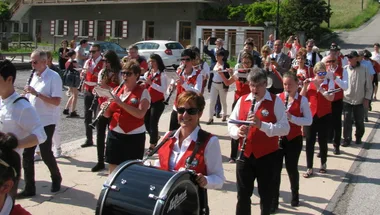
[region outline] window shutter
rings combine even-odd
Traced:
[[[113,22],[109,21],[106,21],[106,37],[111,37],[111,23]]]
[[[122,33],[122,37],[125,38],[127,38],[128,34],[128,21],[123,21]]]
[[[68,35],[68,21],[66,20],[64,20],[64,30],[63,35],[66,36]]]
[[[89,21],[89,26],[88,27],[89,31],[88,35],[89,37],[93,37],[94,33],[94,21]]]
[[[77,36],[79,35],[79,21],[75,20],[77,21],[74,21],[74,35]]]
[[[51,35],[55,35],[55,23],[56,21],[55,20],[51,20],[51,29],[50,33]]]

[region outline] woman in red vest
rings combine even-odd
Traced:
[[[334,98],[334,94],[329,94],[328,91],[334,89],[334,81],[327,78],[327,73],[325,64],[319,61],[314,67],[315,79],[305,79],[303,87],[300,94],[307,97],[309,103],[313,118],[313,123],[309,126],[304,126],[304,130],[306,137],[306,147],[307,167],[307,171],[303,175],[303,177],[308,178],[313,175],[313,168],[314,148],[316,140],[316,136],[318,133],[318,141],[320,149],[321,166],[319,172],[322,173],[326,173],[327,151],[328,134],[329,126],[328,126],[331,122],[331,103]]]
[[[177,76],[177,80],[172,79],[169,88],[170,91],[174,90],[174,87],[176,87],[176,96],[173,107],[173,110],[171,114],[170,123],[169,129],[170,131],[178,129],[180,125],[177,118],[177,101],[178,97],[182,92],[187,91],[193,91],[199,93],[201,92],[203,83],[203,77],[201,74],[201,70],[197,70],[193,68],[193,62],[196,58],[196,53],[190,49],[185,49],[181,54],[181,61],[182,65],[176,70]]]
[[[285,159],[285,166],[290,180],[292,196],[291,205],[295,207],[299,205],[299,180],[298,163],[303,144],[301,126],[310,126],[312,122],[312,117],[310,108],[306,97],[299,95],[298,90],[298,78],[294,73],[288,72],[283,75],[284,92],[277,95],[287,106],[287,116],[290,126],[289,135],[281,137],[277,164],[274,183],[274,194],[272,204],[272,213],[278,208],[280,189],[281,173],[284,157]]]
[[[313,68],[307,65],[306,64],[306,54],[303,52],[298,52],[296,56],[296,58],[297,64],[292,66],[292,70],[296,72],[295,73],[297,76],[299,80],[299,86],[302,87],[303,83],[303,81],[309,78],[314,78]]]
[[[199,93],[191,91],[185,91],[178,97],[177,102],[178,121],[180,122],[180,127],[158,151],[158,159],[155,164],[155,166],[159,166],[161,169],[171,171],[179,171],[185,168],[187,159],[190,157],[193,152],[200,131],[199,122],[205,106],[205,101],[203,96]],[[210,133],[204,132],[205,137],[201,139],[207,140],[201,143],[193,161],[194,165],[190,165],[190,169],[195,171],[197,174],[196,181],[200,187],[207,189],[221,189],[225,180],[222,162],[221,152],[218,138]],[[204,207],[208,209],[207,202],[206,202]]]
[[[254,187],[254,181],[257,179],[260,198],[261,214],[269,215],[270,213],[273,191],[273,180],[274,172],[272,170],[275,166],[276,157],[278,148],[278,136],[284,136],[288,134],[290,128],[285,111],[284,103],[273,94],[269,93],[267,89],[267,76],[265,72],[257,68],[248,75],[249,86],[251,93],[242,96],[237,102],[234,109],[231,114],[228,126],[229,133],[232,138],[240,140],[240,144],[244,144],[242,139],[246,139],[245,148],[241,161],[237,161],[236,172],[237,180],[238,200],[236,208],[236,214],[243,215],[251,214],[251,198]],[[253,122],[251,126],[233,124],[230,120],[245,120]]]
[[[165,73],[165,66],[161,57],[157,54],[152,54],[149,61],[151,65],[151,69],[145,73],[145,85],[150,95],[151,99],[151,103],[146,115],[145,116],[145,125],[148,132],[150,136],[150,145],[149,150],[153,150],[159,140],[158,127],[159,120],[165,108],[164,102],[166,98],[166,91],[168,86],[167,81],[167,77]]]
[[[343,100],[343,91],[348,89],[348,75],[346,70],[345,72],[341,66],[340,66],[336,56],[334,55],[332,56],[330,55],[326,57],[326,61],[327,71],[330,72],[330,77],[334,77],[335,87],[336,89],[341,88],[342,90],[334,94],[334,99],[331,104],[332,110],[332,118],[331,129],[329,129],[328,141],[333,143],[334,148],[333,152],[336,156],[340,154],[340,147],[342,131],[342,122]]]
[[[0,132],[0,188],[1,186],[0,195],[0,214],[11,215],[32,215],[24,209],[19,205],[14,205],[14,200],[11,196],[15,186],[17,186],[21,169],[21,160],[19,154],[13,149],[16,149],[18,145],[18,141],[16,137],[12,134],[8,133],[7,134]]]
[[[230,69],[230,73],[232,73],[232,74],[228,80],[224,75],[221,76],[223,81],[226,86],[232,85],[234,82],[236,86],[234,101],[232,105],[232,109],[234,109],[236,103],[241,96],[245,95],[250,93],[249,83],[248,85],[247,77],[250,71],[249,69],[252,69],[254,64],[254,60],[253,55],[247,52],[242,53],[241,62],[242,63],[236,64],[234,73],[232,69]],[[231,139],[231,151],[230,156],[229,163],[235,163],[238,151],[238,147],[239,141],[234,139]]]
[[[106,146],[105,161],[109,163],[109,169],[110,173],[121,163],[127,160],[142,159],[144,154],[145,138],[145,132],[144,117],[149,107],[151,99],[148,90],[143,86],[136,84],[140,76],[141,70],[140,66],[136,60],[129,60],[123,67],[121,72],[124,82],[120,89],[115,92],[115,96],[109,107],[104,114],[105,117],[111,117]],[[103,109],[106,103],[103,103],[102,107]]]
[[[110,50],[103,55],[105,56],[101,59],[104,63],[104,68],[99,72],[98,79],[98,83],[101,88],[112,90],[120,85],[120,81],[121,77],[120,75],[121,65],[120,61],[117,55],[114,51]],[[98,162],[91,170],[92,172],[96,172],[101,170],[105,168],[104,161],[105,140],[106,134],[106,130],[109,123],[109,118],[103,117],[105,116],[100,116],[96,129],[97,133],[96,139],[97,151]],[[99,96],[98,101],[99,106],[108,100],[106,99],[108,98],[100,97]]]

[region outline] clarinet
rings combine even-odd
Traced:
[[[245,149],[247,142],[248,133],[247,133],[243,140],[243,143],[237,160],[243,162],[244,162],[243,158],[245,150]],[[253,98],[252,103],[250,108],[250,112],[249,113],[248,112],[247,119],[249,115],[254,112],[254,109],[256,101],[256,96],[257,95],[253,94]]]
[[[35,72],[35,70],[34,68],[31,72],[30,76],[27,81],[26,84],[26,86],[29,86],[31,82]],[[25,89],[24,92],[25,93],[26,93]]]
[[[103,109],[100,110],[94,121],[90,124],[89,125],[90,128],[95,129],[98,122],[100,118],[105,112],[109,107],[111,103],[109,100],[106,105],[105,105]],[[124,80],[118,87],[115,92],[116,97],[118,93],[122,87],[124,83]]]
[[[173,87],[171,91],[170,90],[169,94],[167,98],[163,103],[166,105],[168,105],[171,97],[173,93],[175,90],[175,85],[173,85]],[[182,68],[182,70],[179,76],[181,77],[183,73],[185,68]]]
[[[285,96],[286,94],[285,101],[285,109],[287,110],[288,103],[289,97],[289,93],[285,91]],[[279,136],[279,140],[278,145],[279,145],[279,149],[283,149],[283,145],[282,143],[283,137],[281,136]]]

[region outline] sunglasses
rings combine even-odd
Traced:
[[[37,64],[39,62],[37,61],[30,61],[31,64]]]
[[[320,76],[326,76],[327,74],[326,70],[325,72],[318,72],[317,75]]]
[[[180,114],[184,114],[186,112],[190,115],[196,115],[199,111],[199,109],[197,108],[191,108],[187,109],[183,107],[179,107],[181,108],[177,108],[177,112]]]
[[[90,50],[89,52],[93,54],[97,52],[99,50]]]
[[[182,61],[190,62],[192,60],[189,58],[181,58],[181,62]]]
[[[121,72],[120,71],[121,75],[126,75],[127,77],[131,77],[133,74],[133,72]]]
[[[335,63],[337,61],[333,60],[330,60],[325,62],[329,63]]]

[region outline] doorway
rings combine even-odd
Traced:
[[[35,22],[34,25],[35,29],[34,34],[34,36],[37,42],[40,43],[42,40],[42,20],[37,20],[37,19],[33,21]]]
[[[178,36],[179,34],[179,42],[185,47],[191,44],[191,31],[192,25],[191,27],[191,22],[187,21],[179,21]]]
[[[98,20],[97,23],[97,33],[96,37],[97,41],[105,41],[106,37],[106,21],[100,20]]]

